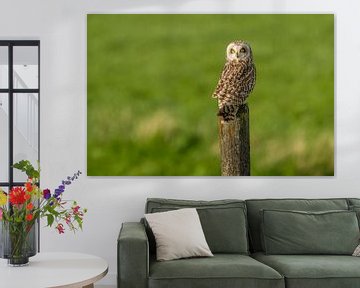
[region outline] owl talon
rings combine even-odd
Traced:
[[[227,115],[229,116],[223,116],[223,120],[226,122],[229,122],[234,120],[235,118],[233,116]]]
[[[235,119],[234,115],[228,114],[223,111],[220,110],[217,114],[217,116],[221,116],[225,122],[227,122],[231,121]]]

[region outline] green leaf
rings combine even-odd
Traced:
[[[47,215],[47,220],[48,224],[47,222],[48,226],[50,226],[51,227],[54,221],[54,216],[50,214]]]
[[[13,167],[26,173],[27,176],[34,179],[39,180],[40,176],[40,168],[36,169],[34,168],[30,162],[31,161],[26,160],[22,160],[18,162],[14,164],[13,163]]]
[[[47,209],[49,213],[50,213],[56,217],[57,217],[61,214],[60,213],[56,211],[53,207],[49,206]]]
[[[75,220],[76,220],[80,229],[82,230],[82,219],[80,217],[76,216],[75,215]]]

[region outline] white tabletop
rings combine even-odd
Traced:
[[[74,288],[87,286],[92,284],[105,276],[108,270],[108,264],[104,259],[91,255],[76,253],[67,253],[39,253],[30,259],[28,266],[20,267],[8,267],[5,259],[0,259],[0,288],[39,288],[58,287]]]

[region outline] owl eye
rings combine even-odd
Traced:
[[[246,49],[245,48],[241,48],[240,51],[241,53],[245,53],[246,51]]]
[[[231,48],[230,50],[230,54],[234,54],[235,53],[235,49]]]

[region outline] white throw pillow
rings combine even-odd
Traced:
[[[355,249],[352,255],[353,256],[360,257],[360,243]]]
[[[156,243],[157,260],[160,261],[170,260],[182,258],[206,256],[213,256],[206,241],[198,214],[195,208],[186,208],[177,210],[159,213],[145,214],[145,217],[155,237]]]

